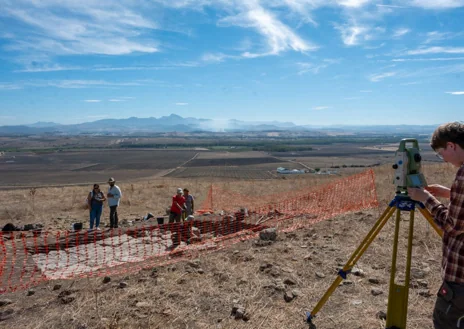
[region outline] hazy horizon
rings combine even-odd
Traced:
[[[227,119],[196,118],[194,119],[206,120],[210,120],[215,123],[225,123],[229,121],[239,121],[244,123],[257,124],[269,124],[276,123],[285,124],[283,123],[292,124],[298,126],[330,127],[350,127],[367,126],[365,127],[374,126],[437,126],[441,123],[431,124],[409,124],[405,123],[391,124],[322,124],[318,125],[304,124],[300,124],[290,121],[268,120],[270,121],[258,120],[238,120],[233,118]],[[159,117],[137,117],[115,118],[108,118],[85,121],[86,122],[77,123],[75,124],[87,123],[91,123],[98,122],[104,120],[119,120],[138,119],[142,120],[147,119],[159,119],[164,116]],[[44,124],[68,125],[72,125],[74,124],[55,122],[57,121],[36,121],[22,124],[22,125],[29,126]],[[170,114],[163,117],[169,117],[173,115],[179,116],[175,113]],[[191,118],[195,117],[184,117],[180,116],[184,119]],[[10,124],[5,126],[11,126]]]

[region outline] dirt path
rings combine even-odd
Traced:
[[[176,170],[181,168],[198,157],[199,153],[196,153],[192,158],[186,161],[180,165],[163,173],[161,173],[155,177],[164,177],[168,175]]]
[[[314,171],[314,168],[312,168],[304,164],[304,163],[289,159],[282,158],[271,155],[268,155],[271,157],[281,161],[282,162],[286,162],[298,164],[311,171]]]

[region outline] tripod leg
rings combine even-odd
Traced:
[[[443,237],[443,232],[441,228],[435,223],[433,217],[430,213],[426,208],[419,207],[419,210],[421,213],[427,220],[440,237]]]
[[[388,304],[387,313],[386,328],[405,329],[406,327],[409,290],[410,273],[412,253],[413,234],[414,226],[414,210],[410,211],[409,229],[408,236],[407,255],[405,273],[405,280],[404,285],[395,284],[397,257],[400,219],[401,217],[400,210],[397,210],[395,226],[395,233],[393,250],[391,271]]]
[[[311,320],[316,315],[327,301],[332,294],[349,272],[365,251],[369,246],[392,215],[396,208],[389,206],[379,218],[373,227],[352,255],[329,288],[317,304],[311,313],[308,315],[307,322],[311,324]]]

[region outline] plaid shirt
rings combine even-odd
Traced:
[[[464,165],[462,165],[457,173],[450,192],[450,202],[448,206],[443,205],[435,197],[430,197],[426,200],[425,205],[430,211],[433,216],[435,221],[444,231],[443,242],[442,276],[445,281],[464,284]]]

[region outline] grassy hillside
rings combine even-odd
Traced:
[[[33,288],[33,292],[22,291],[0,297],[10,299],[11,304],[0,307],[0,328],[171,328],[175,329],[224,328],[308,328],[304,321],[304,311],[311,311],[335,277],[337,268],[343,265],[368,231],[394,195],[393,172],[389,166],[376,167],[376,185],[381,208],[340,216],[317,224],[310,228],[288,233],[279,233],[277,242],[267,246],[259,246],[254,240],[236,244],[230,248],[160,268],[148,269],[136,274],[111,278],[111,282],[104,284],[100,278],[71,281],[55,281]],[[386,310],[394,222],[390,221],[359,262],[359,276],[352,275],[336,291],[315,320],[318,329],[341,328],[384,328],[384,321],[376,314]],[[0,217],[2,222],[26,223],[41,222],[51,229],[67,229],[73,220],[86,220],[87,212],[83,206],[88,187],[64,187],[32,190],[0,191]],[[421,216],[417,214],[413,255],[413,276],[411,284],[408,319],[408,329],[432,328],[431,315],[435,299],[434,295],[440,284],[441,241]],[[124,195],[121,211],[122,218],[130,219],[151,212],[163,212],[176,188],[188,186],[201,204],[211,183],[206,181],[156,179],[152,181],[121,185]],[[239,193],[253,195],[289,192],[326,183],[331,177],[309,177],[267,181],[214,182],[222,187]],[[430,183],[451,184],[456,169],[444,164],[425,166],[424,172]],[[246,319],[235,319],[231,314],[235,304],[244,306]],[[401,244],[404,248],[407,225],[402,225]],[[284,298],[286,292],[295,298],[287,303]],[[402,253],[399,270],[403,269],[405,259]],[[405,215],[403,223],[408,224]]]

